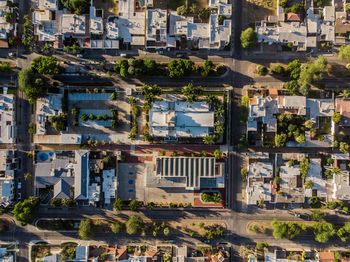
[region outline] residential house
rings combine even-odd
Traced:
[[[216,1],[212,4],[214,12],[209,16],[209,23],[198,22],[192,17],[188,17],[179,15],[174,11],[170,11],[169,22],[169,30],[168,47],[180,48],[181,49],[185,48],[194,49],[222,49],[229,45],[231,41],[231,33],[232,29],[231,22],[232,22],[230,17],[232,13],[231,6],[230,4],[225,4],[219,1]]]
[[[308,198],[315,197],[313,196],[327,200],[327,181],[322,178],[322,174],[321,159],[313,159],[313,157],[310,161],[308,172],[305,181],[310,181],[312,182],[312,186],[308,188],[306,186],[305,191],[305,196]]]
[[[156,48],[167,47],[167,38],[168,40],[167,25],[168,14],[167,10],[157,9],[148,9],[146,12],[147,29],[146,32],[146,47],[149,48]]]
[[[269,96],[255,96],[249,99],[249,111],[247,123],[247,136],[250,144],[258,146],[261,144],[265,146],[269,146],[268,141],[273,140],[274,136],[277,132],[277,115],[282,114],[290,114],[305,117],[305,121],[309,120],[314,124],[313,133],[309,130],[305,130],[306,143],[302,146],[309,147],[332,147],[333,141],[334,128],[331,120],[335,110],[334,99],[319,99],[307,98],[303,96],[290,96],[276,95],[275,97]],[[286,146],[297,146],[296,143],[289,142]]]
[[[10,16],[15,17],[15,13],[13,10],[12,5],[13,7],[13,3],[12,1],[4,0],[0,0],[0,48],[8,48],[9,46],[9,41],[8,43],[9,38],[15,36],[15,26],[16,24],[15,19],[11,18],[12,17]],[[11,16],[8,15],[11,14]]]
[[[214,112],[208,103],[204,102],[198,102],[172,101],[164,100],[162,101],[157,101],[153,103],[149,113],[150,131],[150,136],[162,138],[169,140],[175,140],[183,138],[201,138],[214,133]]]
[[[256,96],[250,99],[249,108],[249,112],[247,124],[247,136],[249,141],[252,141],[251,137],[253,137],[257,145],[257,141],[261,140],[261,143],[264,144],[264,138],[270,134],[271,137],[273,137],[277,131],[277,121],[276,116],[279,112],[277,105],[277,100],[269,96],[265,97],[260,96]]]
[[[292,47],[297,51],[305,51],[317,48],[320,42],[328,42],[333,44],[335,39],[335,32],[334,27],[336,19],[335,16],[335,9],[333,5],[323,7],[320,15],[311,2],[307,2],[306,7],[306,15],[304,18],[303,14],[291,13],[285,13],[283,8],[279,4],[278,0],[277,5],[276,15],[270,16],[264,20],[256,22],[255,29],[258,36],[258,43],[265,43],[271,45],[275,44],[281,47],[285,46]]]
[[[130,46],[141,47],[145,46],[146,42],[145,43],[146,25],[145,26],[146,19],[146,15],[145,11],[149,1],[125,0],[127,1],[119,1],[118,9],[119,15],[114,21],[117,23],[118,38],[122,40],[122,41],[126,47]]]
[[[58,132],[53,130],[48,123],[50,116],[57,116],[63,113],[62,108],[62,102],[63,94],[50,94],[50,95],[36,100],[36,132],[34,135],[34,143],[41,144],[80,144],[82,140],[82,136],[79,134],[70,134],[65,131]]]
[[[246,196],[246,200],[248,205],[256,205],[261,203],[272,202],[271,192],[272,188],[272,183],[274,172],[272,161],[269,159],[269,155],[267,153],[263,153],[258,155],[254,154],[249,154],[249,158],[247,170],[248,171],[247,176]]]
[[[0,94],[0,143],[3,144],[11,144],[15,143],[16,139],[16,134],[17,130],[15,116],[15,96],[11,94],[7,94],[6,91],[2,94]]]
[[[53,152],[41,151],[36,154],[35,173],[35,187],[37,196],[42,196],[43,192],[49,191],[46,197],[48,201],[54,198],[67,199],[73,199],[81,204],[87,204],[89,199],[89,151],[82,151],[73,151]]]
[[[350,42],[350,10],[347,10],[346,5],[349,2],[346,0],[334,0],[335,14],[335,44],[338,45],[342,45],[349,44]]]
[[[338,171],[333,173],[332,186],[333,184],[333,190],[332,198],[336,200],[339,200],[346,201],[350,200],[350,173],[347,166],[348,166],[350,162],[350,158],[348,153],[346,154],[332,154],[332,158],[334,159],[334,167],[339,169]]]
[[[37,0],[36,4],[36,8],[32,14],[32,22],[34,26],[34,34],[38,37],[38,41],[53,42],[57,41],[57,35],[58,31],[57,27],[56,12],[58,6],[57,4],[57,0]],[[54,46],[57,47],[59,46]]]
[[[305,195],[303,185],[303,180],[300,173],[300,165],[293,165],[289,166],[288,164],[280,166],[279,174],[280,180],[279,186],[279,190],[276,196],[275,202],[278,204],[289,204],[293,205],[295,204],[299,205],[305,203]]]
[[[3,262],[15,262],[16,260],[16,252],[10,250],[6,247],[0,247],[0,261]]]
[[[6,207],[12,204],[15,198],[15,173],[17,166],[17,159],[15,155],[15,151],[11,150],[1,150],[0,153],[0,206],[5,207]]]
[[[335,111],[341,114],[341,120],[337,125],[338,131],[344,132],[343,133],[348,136],[350,135],[350,99],[344,98],[337,98],[335,104],[336,104],[336,108]]]

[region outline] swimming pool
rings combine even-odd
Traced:
[[[42,151],[44,152],[38,152],[37,155],[37,161],[40,162],[45,162],[52,158],[53,157],[55,153],[50,151],[51,152],[46,152]]]

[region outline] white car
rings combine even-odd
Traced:
[[[79,58],[83,58],[83,55],[81,54],[77,54],[76,57]]]
[[[18,182],[17,185],[17,189],[21,189],[21,182]]]

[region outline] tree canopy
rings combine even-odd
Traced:
[[[272,223],[273,233],[273,237],[274,235],[275,239],[288,239],[290,240],[294,238],[299,235],[302,231],[302,227],[299,224],[291,222],[285,222],[274,220]]]
[[[133,235],[135,234],[143,227],[144,223],[141,217],[136,215],[134,215],[130,217],[126,223],[126,231],[128,234]]]
[[[55,57],[44,56],[40,56],[40,57],[35,58],[32,62],[31,66],[34,72],[45,75],[55,75],[59,73],[59,66]]]
[[[71,12],[78,15],[88,13],[89,8],[90,4],[90,0],[62,0],[62,4],[63,3],[65,8],[66,8]]]
[[[350,45],[344,45],[340,47],[339,50],[338,56],[339,60],[347,62],[350,62]]]
[[[253,28],[250,28],[250,27],[242,31],[240,38],[242,47],[245,49],[251,48],[255,46],[257,41],[257,35]]]
[[[298,81],[301,86],[305,86],[309,85],[313,82],[322,80],[324,76],[327,71],[327,61],[325,57],[321,56],[318,57],[318,58],[311,62],[302,65],[301,68],[300,76]]]
[[[191,74],[193,72],[194,68],[194,62],[190,60],[184,59],[175,59],[177,60],[173,60],[168,64],[167,69],[168,67],[168,73],[169,77],[173,78],[187,76]]]
[[[18,81],[19,89],[23,91],[28,99],[30,103],[34,103],[34,102],[37,98],[46,94],[46,90],[44,87],[44,78],[38,74],[37,74],[30,68],[26,69],[22,69],[19,73],[18,77]]]
[[[318,222],[314,224],[313,228],[315,236],[315,240],[318,242],[323,243],[329,242],[328,241],[335,233],[334,227],[331,223],[325,222]]]
[[[93,229],[93,225],[91,220],[89,219],[84,219],[80,222],[79,226],[78,233],[80,239],[86,240],[90,240],[93,236],[94,234]]]
[[[29,198],[21,201],[17,203],[16,204],[14,208],[13,212],[15,219],[19,221],[22,225],[25,225],[33,221],[37,208],[39,204],[39,199],[37,198],[31,197]]]
[[[187,101],[189,102],[193,102],[197,100],[198,96],[200,96],[203,92],[203,87],[199,86],[195,86],[191,83],[189,83],[189,84],[183,87],[182,87],[181,91],[184,96],[185,96]]]

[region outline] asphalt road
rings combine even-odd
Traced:
[[[204,210],[199,209],[181,210],[174,211],[167,209],[158,209],[156,210],[147,210],[137,213],[146,219],[159,220],[165,221],[168,220],[172,221],[182,219],[197,221],[213,219],[217,221],[225,221],[227,228],[227,232],[223,238],[214,242],[227,242],[237,248],[241,245],[262,241],[268,242],[270,246],[297,247],[301,245],[305,248],[319,248],[346,247],[348,243],[343,243],[335,238],[327,244],[321,244],[314,241],[314,237],[312,233],[306,233],[301,235],[292,241],[286,240],[275,240],[271,235],[255,234],[246,229],[250,222],[271,222],[275,217],[280,220],[295,221],[302,221],[301,219],[294,216],[283,210],[266,211],[259,209],[253,210],[254,214],[238,213],[227,210],[209,209]],[[58,244],[70,241],[80,242],[76,232],[63,232],[41,231],[32,226],[20,227],[22,226],[12,226],[10,231],[0,235],[0,241],[5,241],[18,242],[20,247],[20,257],[19,261],[27,261],[28,247],[31,242],[40,240]],[[131,236],[123,234],[116,235],[111,233],[96,234],[92,240],[115,244],[123,245],[132,242],[142,243],[140,242],[147,241],[154,245],[156,241],[174,240],[177,245],[185,244],[193,247],[204,239],[200,237],[191,237],[186,234],[178,232],[174,233],[167,238],[161,235],[154,237],[148,236],[145,238],[138,236]],[[86,217],[113,220],[113,219],[122,217],[126,218],[135,213],[130,211],[116,212],[89,207],[78,209],[58,209],[52,210],[48,209],[44,209],[39,212],[39,218],[64,218],[73,219]],[[341,216],[328,215],[326,220],[336,223],[343,223],[348,218]]]

